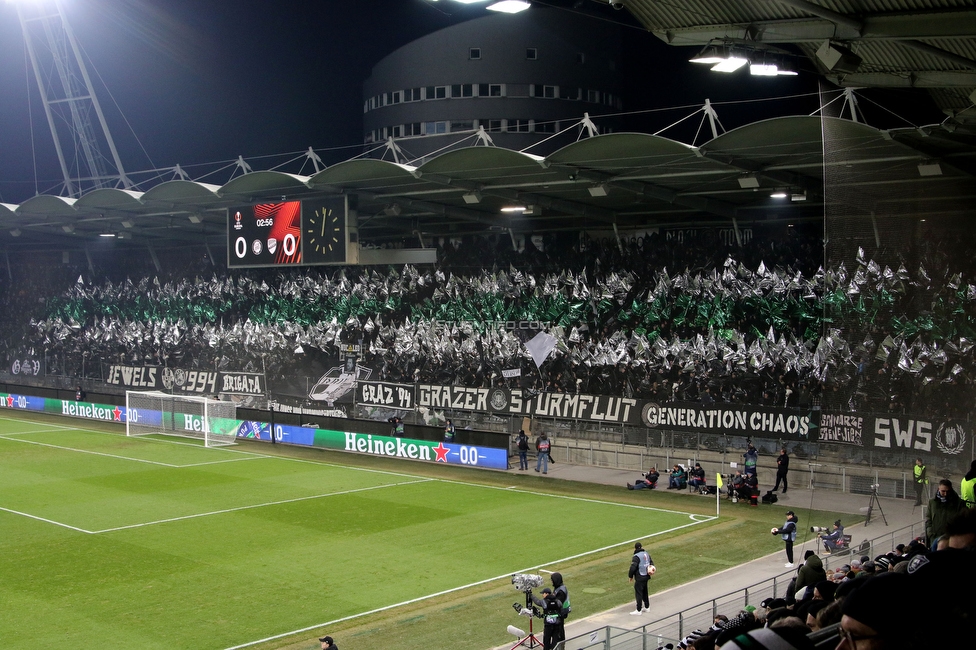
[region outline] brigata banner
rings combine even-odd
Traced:
[[[508,469],[507,449],[503,449],[401,438],[387,436],[285,425],[275,425],[274,430],[266,423],[241,421],[237,437],[270,441],[273,433],[276,442],[309,446],[369,455],[499,469]]]
[[[139,390],[164,390],[173,393],[200,395],[215,395],[222,393],[241,395],[263,395],[267,391],[264,373],[229,371],[192,370],[171,367],[115,365],[104,364],[103,369],[104,384]]]

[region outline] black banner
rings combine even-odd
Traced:
[[[914,452],[937,453],[952,455],[968,454],[972,436],[972,424],[967,422],[915,416],[887,414],[868,416],[864,418],[866,425],[863,438],[863,445],[870,448],[888,450],[902,450]]]
[[[356,404],[390,408],[400,410],[412,410],[415,405],[415,386],[371,381],[360,381],[357,386],[356,393]]]
[[[257,396],[266,394],[266,381],[263,373],[195,370],[153,366],[105,365],[103,369],[104,383],[111,385],[140,390],[163,390],[173,393],[200,395],[216,395],[220,393]]]
[[[652,402],[642,402],[641,418],[645,426],[667,430],[729,435],[740,435],[762,437],[773,437],[794,440],[816,440],[819,421],[819,411],[803,410],[752,405],[718,404],[703,405],[699,403],[672,402],[659,404]]]
[[[10,373],[15,376],[24,376],[31,377],[40,376],[45,374],[43,359],[36,358],[31,356],[21,356],[23,357],[13,359],[10,363]]]
[[[265,376],[261,373],[237,372],[219,372],[219,392],[225,394],[260,396],[265,394],[266,390]]]
[[[106,365],[103,370],[104,383],[127,388],[146,390],[160,390],[163,386],[162,378],[164,368],[155,366]]]

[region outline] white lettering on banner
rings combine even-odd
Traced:
[[[111,421],[115,419],[113,409],[104,408],[89,404],[80,404],[76,402],[62,401],[62,414],[68,416]]]
[[[388,456],[424,460],[430,460],[430,446],[420,446],[414,443],[407,443],[401,439],[391,440],[374,440],[371,434],[364,435],[351,432],[345,432],[345,450],[384,456]]]
[[[105,383],[130,387],[156,387],[156,367],[138,367],[111,365]]]
[[[222,375],[222,386],[220,392],[256,395],[262,394],[261,383],[261,379],[262,375],[254,374],[234,374],[226,373]]]
[[[928,452],[932,450],[932,434],[933,426],[931,422],[908,420],[907,425],[903,427],[901,421],[897,418],[877,418],[875,424],[875,433],[874,446],[884,448],[900,447]]]
[[[682,406],[662,406],[648,402],[643,408],[642,418],[647,427],[668,426],[713,430],[717,429],[736,430],[758,433],[762,432],[775,434],[788,433],[805,436],[809,433],[810,419],[808,415],[798,415],[776,412],[718,409],[698,409]],[[621,421],[628,421],[630,413],[630,402],[637,404],[635,400],[621,400],[617,398],[609,398],[607,416]],[[620,400],[624,405],[622,416],[617,419],[619,404],[614,404],[612,400]]]

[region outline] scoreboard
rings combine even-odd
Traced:
[[[228,211],[228,267],[262,267],[337,264],[346,264],[348,240],[346,197],[340,196],[313,200],[270,203],[235,208]]]

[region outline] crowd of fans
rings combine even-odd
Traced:
[[[758,607],[748,606],[733,617],[718,615],[708,630],[696,630],[678,643],[679,650],[735,650],[780,649],[813,650],[817,648],[852,650],[867,648],[871,650],[913,650],[936,643],[947,648],[972,647],[972,624],[976,621],[976,604],[968,595],[976,577],[976,510],[968,509],[954,519],[936,551],[931,551],[920,538],[898,545],[892,552],[852,559],[849,563],[826,572],[820,559],[812,550],[808,552],[784,598],[766,598]],[[661,648],[673,650],[673,643]]]
[[[471,237],[443,246],[435,267],[256,270],[226,271],[210,266],[134,276],[131,266],[58,278],[47,288],[0,283],[5,315],[4,343],[9,357],[23,349],[43,350],[50,363],[77,374],[79,358],[89,358],[89,373],[101,363],[161,364],[191,368],[264,369],[273,391],[275,378],[317,373],[347,344],[362,345],[361,365],[371,368],[375,379],[474,386],[515,385],[529,390],[619,395],[663,401],[728,402],[850,410],[889,411],[968,418],[976,365],[976,291],[971,256],[931,245],[911,263],[876,261],[861,250],[853,261],[824,267],[822,241],[791,231],[783,237],[754,237],[741,247],[714,239],[678,242],[654,235],[620,241],[551,236],[518,252],[499,241]],[[517,332],[505,328],[504,322],[535,321],[557,338],[557,348],[538,369]]]

